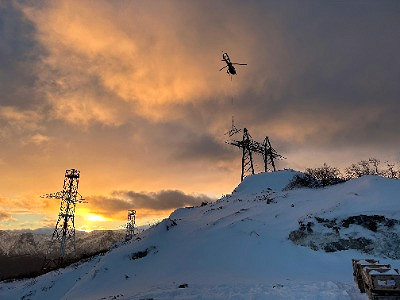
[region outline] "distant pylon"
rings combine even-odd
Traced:
[[[126,225],[126,234],[125,239],[126,241],[131,240],[135,233],[135,228],[136,222],[135,224],[136,218],[136,210],[128,210],[128,221]]]
[[[72,241],[72,245],[75,251],[75,225],[74,221],[76,205],[78,203],[86,203],[83,197],[79,194],[78,189],[80,175],[80,171],[75,169],[66,170],[63,187],[63,190],[58,192],[41,196],[43,198],[50,198],[61,199],[60,209],[57,222],[52,237],[52,246],[56,240],[60,243],[58,254],[58,260],[61,261],[64,259],[67,241]]]

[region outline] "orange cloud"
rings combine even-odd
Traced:
[[[59,200],[54,199],[40,198],[38,197],[40,196],[23,195],[12,197],[0,197],[0,210],[6,211],[10,213],[21,214],[32,213],[36,213],[43,214],[50,213],[50,214],[54,211],[56,211],[59,206]]]
[[[7,221],[14,220],[14,219],[11,215],[11,214],[5,211],[0,211],[0,221]]]
[[[0,106],[0,121],[4,121],[4,124],[0,130],[0,137],[4,137],[9,136],[14,132],[20,132],[25,130],[30,132],[39,130],[41,127],[40,123],[43,119],[39,111],[27,110],[20,110],[14,107],[10,106]]]
[[[217,71],[222,64],[219,58],[221,49],[234,43],[229,37],[216,33],[225,31],[207,23],[193,24],[193,20],[178,8],[179,3],[158,2],[156,12],[154,5],[148,2],[126,2],[122,5],[108,1],[74,1],[46,2],[46,6],[34,7],[24,6],[23,10],[28,18],[34,23],[37,29],[37,38],[46,50],[46,54],[40,64],[41,89],[46,93],[57,117],[72,121],[94,120],[110,125],[119,125],[127,115],[126,109],[115,110],[117,100],[131,103],[131,109],[138,111],[143,115],[154,119],[177,117],[167,109],[168,104],[201,101],[205,98],[225,96],[227,91],[227,76]],[[252,39],[232,21],[232,28],[236,29],[242,41],[249,41]],[[101,89],[115,99],[113,104],[94,91]],[[249,50],[239,50],[242,55]],[[193,11],[198,15],[202,12]]]

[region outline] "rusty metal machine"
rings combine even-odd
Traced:
[[[390,264],[380,264],[378,260],[372,259],[352,259],[354,279],[361,293],[367,293],[369,299],[374,300],[378,299],[383,300],[400,300],[400,275],[398,269],[392,268]]]

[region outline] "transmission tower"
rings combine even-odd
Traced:
[[[268,136],[264,139],[263,146],[263,154],[262,152],[264,163],[264,171],[267,172],[268,172],[268,165],[271,165],[273,171],[275,172],[276,170],[275,163],[275,159],[284,159],[284,157],[278,154],[274,148],[272,148],[270,141]]]
[[[246,176],[253,175],[255,174],[254,170],[253,155],[254,154],[262,155],[264,162],[264,171],[268,173],[268,165],[272,166],[273,171],[276,171],[275,163],[275,159],[283,159],[284,157],[278,154],[272,147],[268,137],[267,136],[262,144],[253,140],[251,136],[246,128],[244,128],[243,133],[243,137],[241,141],[234,140],[226,142],[242,149],[242,166],[241,181],[243,181]]]
[[[60,210],[55,228],[52,237],[51,244],[53,245],[56,241],[60,243],[58,254],[58,260],[63,261],[65,255],[66,245],[68,241],[72,241],[72,245],[75,251],[75,226],[74,219],[76,204],[79,203],[87,203],[79,193],[78,190],[80,171],[75,169],[66,170],[63,187],[63,190],[58,192],[41,196],[43,198],[48,198],[61,199]]]
[[[254,142],[251,137],[246,128],[244,128],[243,133],[243,137],[241,141],[233,140],[234,141],[229,141],[228,143],[234,146],[238,147],[242,149],[242,163],[241,182],[246,176],[253,175],[254,175],[254,167],[252,153],[255,149],[254,148]]]
[[[126,241],[131,240],[135,233],[135,228],[136,222],[135,224],[136,218],[136,210],[128,210],[128,220],[126,226],[126,234],[125,239]]]

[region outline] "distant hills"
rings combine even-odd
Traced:
[[[43,228],[34,230],[10,230],[4,231],[0,230],[0,280],[29,274],[36,271],[41,268],[45,256],[49,248],[53,230],[49,228]],[[90,232],[76,231],[76,252],[70,251],[68,258],[78,259],[80,257],[87,256],[108,249],[117,242],[123,240],[126,233],[122,230],[99,230]],[[53,246],[57,247],[57,243]]]

